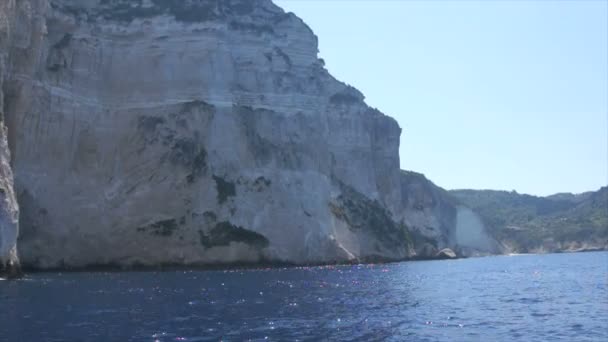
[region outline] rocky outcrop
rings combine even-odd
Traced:
[[[11,278],[20,276],[20,264],[17,252],[17,239],[19,231],[18,218],[19,209],[13,187],[13,175],[9,164],[10,158],[10,154],[6,138],[6,129],[0,126],[0,277],[7,277]]]
[[[317,55],[317,38],[300,19],[265,0],[199,0],[181,1],[131,0],[31,0],[19,2],[24,16],[8,49],[9,74],[4,83],[6,118],[16,188],[21,208],[20,254],[23,264],[36,268],[79,267],[96,264],[113,265],[205,264],[271,261],[307,263],[378,259],[401,259],[412,255],[410,239],[402,221],[398,148],[401,129],[394,120],[366,105],[361,92],[332,78]]]
[[[21,208],[19,246],[21,259],[25,266],[37,268],[68,268],[94,265],[141,266],[276,262],[319,263],[435,257],[440,249],[453,248],[460,256],[489,252],[493,247],[477,217],[421,175],[399,171],[399,142],[401,129],[393,119],[366,105],[360,91],[332,78],[317,55],[317,38],[300,19],[276,6],[269,0],[8,0],[0,8],[0,94],[8,135],[2,130],[0,184],[5,189],[0,234],[2,261],[16,263],[17,211],[11,172]]]
[[[3,88],[5,79],[9,78],[8,61],[8,52],[13,36],[12,27],[17,16],[17,11],[15,2],[12,0],[0,2],[0,277],[15,277],[20,275],[20,267],[16,246],[19,229],[18,222],[19,208],[13,188],[14,183],[12,170],[10,165],[11,155],[8,147],[4,108],[5,108]]]
[[[417,256],[424,258],[435,258],[442,249],[450,248],[456,251],[459,256],[474,256],[500,253],[501,249],[494,239],[486,233],[486,229],[479,216],[443,189],[437,186],[421,174],[410,171],[401,171],[401,181],[402,209],[400,213],[404,223],[410,229]]]
[[[401,171],[400,182],[402,201],[402,209],[401,214],[405,222],[415,236],[417,248],[423,248],[428,244],[432,244],[435,249],[423,254],[426,254],[430,256],[434,256],[438,250],[449,246],[453,246],[455,242],[455,232],[457,212],[457,202],[452,199],[447,192],[434,184],[423,175],[412,171]]]
[[[452,250],[448,248],[446,248],[439,251],[436,256],[437,259],[453,259],[457,258],[457,257],[456,253]]]

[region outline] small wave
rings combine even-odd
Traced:
[[[555,314],[551,313],[542,313],[534,312],[530,314],[532,315],[530,316],[537,317],[546,317],[555,316]]]
[[[518,302],[526,304],[534,304],[543,302],[543,300],[536,298],[520,298],[516,300]]]

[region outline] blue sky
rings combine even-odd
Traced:
[[[329,71],[337,78],[356,87],[364,93],[368,104],[397,119],[403,130],[400,150],[401,168],[424,173],[437,184],[448,189],[466,188],[512,190],[538,195],[594,190],[608,183],[608,8],[607,1],[523,1],[275,0],[278,5],[302,18],[320,38],[320,53]]]

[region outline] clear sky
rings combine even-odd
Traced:
[[[320,57],[325,59],[327,69],[336,77],[362,91],[368,104],[397,119],[403,130],[400,150],[401,168],[421,172],[437,184],[448,189],[465,188],[510,190],[538,195],[595,190],[608,183],[608,2],[604,0],[560,1],[538,0],[500,1],[274,0],[278,5],[302,18],[320,38]]]

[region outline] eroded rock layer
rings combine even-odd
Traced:
[[[358,91],[332,78],[317,57],[317,38],[300,19],[265,0],[253,1],[103,1],[33,0],[20,3],[29,21],[21,21],[19,32],[9,49],[10,75],[4,85],[6,115],[17,193],[22,207],[20,249],[23,262],[34,267],[75,267],[95,264],[142,265],[277,261],[294,262],[328,262],[372,258],[400,259],[409,256],[406,228],[396,222],[400,205],[398,143],[401,130],[394,120],[367,106]],[[361,222],[383,222],[379,231]],[[351,206],[359,211],[343,214],[338,208]]]
[[[417,255],[434,256],[441,247],[458,248],[459,210],[430,182],[400,173],[398,148],[401,130],[395,120],[366,105],[362,93],[332,77],[317,56],[317,37],[300,19],[274,5],[270,0],[11,0],[0,6],[0,78],[4,100],[3,105],[17,196],[21,206],[19,247],[23,264],[35,268],[82,267],[93,265],[147,266],[171,264],[188,265],[258,262],[320,263],[368,260],[397,260]],[[13,193],[5,131],[0,138],[1,176],[4,198],[1,224],[2,260],[12,260],[17,232],[17,207]]]

